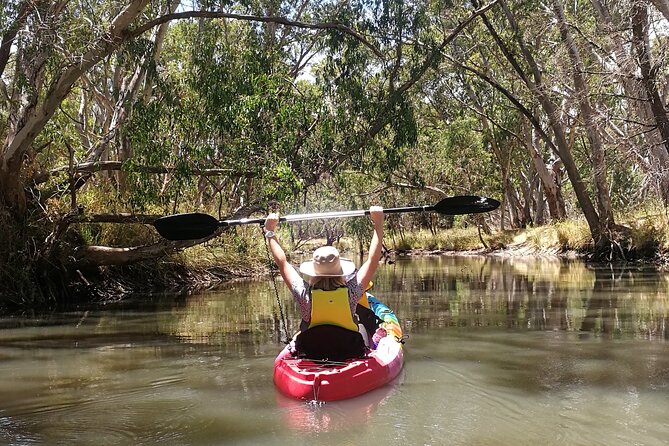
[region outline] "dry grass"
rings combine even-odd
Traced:
[[[666,213],[655,209],[655,212],[651,213],[644,209],[636,212],[631,216],[630,220],[623,224],[631,228],[631,248],[643,256],[651,256],[659,252],[665,252],[669,251],[669,219]]]
[[[416,230],[406,233],[401,237],[390,237],[386,240],[389,247],[398,251],[407,251],[412,249],[431,250],[429,251],[442,250],[463,251],[484,248],[479,237],[477,228],[464,228],[460,229],[456,229],[437,231],[434,235],[431,231],[425,230]]]

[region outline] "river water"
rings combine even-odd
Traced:
[[[398,261],[380,268],[373,293],[395,310],[407,335],[404,371],[393,384],[350,401],[325,403],[293,401],[275,392],[272,381],[273,358],[282,347],[283,327],[272,281],[238,282],[197,295],[140,297],[118,304],[0,319],[0,444],[5,445],[378,445],[669,445],[669,275],[641,266],[611,267],[544,259],[461,257],[436,257]],[[296,329],[297,311],[280,282],[279,294],[290,332]]]

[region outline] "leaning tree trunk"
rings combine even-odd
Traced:
[[[603,242],[602,238],[608,237],[602,230],[597,212],[588,194],[587,190],[568,145],[564,126],[561,120],[557,106],[553,103],[548,93],[548,89],[544,86],[542,72],[528,48],[513,14],[504,0],[500,0],[499,4],[503,9],[506,17],[514,31],[514,35],[525,61],[531,70],[532,80],[523,70],[513,54],[484,15],[482,17],[486,26],[493,36],[507,59],[527,86],[543,109],[547,116],[554,135],[554,142],[561,160],[574,190],[577,200],[587,222],[594,242],[598,245]]]
[[[631,53],[636,52],[634,48],[628,49],[627,43],[622,39],[618,30],[622,28],[619,23],[615,23],[607,5],[600,0],[590,0],[598,19],[598,29],[604,36],[610,36],[610,45],[605,46],[605,50],[615,53],[615,59],[618,66],[616,77],[628,98],[639,98],[631,101],[628,113],[637,115],[627,120],[627,126],[634,126],[625,133],[612,124],[621,141],[616,141],[615,146],[626,155],[631,155],[635,157],[638,164],[649,177],[657,178],[657,189],[660,196],[666,204],[669,204],[669,141],[664,141],[658,126],[648,129],[655,120],[654,115],[643,80],[637,76],[638,63],[634,61]],[[632,133],[638,134],[636,140],[640,140],[643,144],[639,144],[635,141],[629,141],[626,135]],[[640,151],[644,146],[648,146],[648,156],[645,150]],[[640,41],[647,42],[647,37],[641,37]],[[633,121],[638,121],[639,125],[632,125]],[[638,30],[643,35],[643,27]],[[666,0],[657,0],[662,1],[667,5]],[[641,49],[643,53],[644,44]]]
[[[550,173],[539,152],[533,144],[533,139],[530,135],[531,132],[527,132],[528,141],[520,141],[525,144],[528,151],[534,167],[538,174],[543,187],[549,208],[549,212],[552,220],[558,220],[563,219],[566,215],[566,211],[564,205],[564,200],[561,196],[560,185],[555,182],[553,177]],[[508,150],[505,152],[500,148],[494,136],[491,126],[491,121],[484,109],[476,93],[469,84],[465,83],[467,89],[467,93],[476,111],[484,131],[488,133],[493,151],[497,158],[502,170],[502,183],[504,188],[501,224],[500,230],[504,230],[504,216],[507,198],[506,197],[512,194],[506,190],[511,186],[509,182],[511,154]],[[518,225],[519,219],[509,215],[513,225]],[[490,68],[487,59],[483,58],[486,68]],[[511,210],[515,203],[511,202],[508,208]]]
[[[567,24],[561,0],[553,0],[553,8],[562,40],[567,49],[571,63],[573,81],[579,106],[590,144],[591,156],[601,229],[608,231],[614,227],[614,218],[608,187],[607,171],[602,140],[594,111],[589,99],[590,93],[584,75],[585,69],[578,48],[572,37]]]
[[[31,57],[32,62],[37,61],[27,74],[29,78],[28,83],[31,87],[27,94],[29,100],[16,113],[16,117],[12,122],[3,146],[0,150],[0,200],[9,208],[21,215],[26,211],[26,200],[22,170],[24,158],[28,156],[32,157],[39,151],[33,147],[34,140],[58,110],[61,103],[70,92],[75,82],[94,65],[117,49],[127,37],[127,29],[148,4],[149,0],[135,0],[128,5],[111,21],[106,38],[102,38],[81,56],[78,63],[67,66],[56,76],[46,90],[42,91],[43,82],[49,52],[53,51],[53,46],[45,45],[37,49],[38,53]],[[64,2],[56,5],[64,8]],[[49,32],[40,28],[38,32]]]
[[[648,32],[648,16],[647,5],[640,1],[634,1],[631,14],[633,39],[632,40],[646,93],[649,99],[655,122],[664,142],[666,150],[669,152],[669,116],[663,100],[657,87],[658,81],[656,76],[657,70],[653,65],[651,59],[651,53]]]
[[[652,117],[656,125],[656,129],[651,136],[659,133],[661,137],[651,141],[651,152],[656,161],[651,163],[659,180],[659,188],[664,204],[669,204],[669,115],[661,94],[657,87],[659,81],[656,77],[657,71],[652,62],[648,31],[647,6],[639,1],[634,3],[632,11],[632,20],[633,46],[639,68],[641,72],[641,84],[647,99],[640,107],[645,112],[644,117]],[[666,0],[657,0],[654,4],[661,3],[665,9],[669,9]],[[669,20],[669,11],[663,12],[664,16]]]

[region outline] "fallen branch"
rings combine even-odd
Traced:
[[[212,238],[216,237],[221,231],[219,230],[212,236],[199,240],[177,241],[172,241],[162,240],[156,244],[135,247],[121,248],[102,246],[81,246],[76,248],[70,260],[70,266],[77,268],[82,267],[108,266],[115,265],[125,265],[146,260],[154,260],[160,257],[176,253],[186,248],[194,246],[203,243]]]

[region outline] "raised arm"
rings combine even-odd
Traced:
[[[264,227],[270,251],[279,270],[281,277],[289,288],[294,281],[300,279],[301,277],[297,270],[288,262],[284,251],[280,245],[275,234],[279,221],[279,215],[275,213],[272,213],[267,216]]]
[[[383,208],[379,206],[370,206],[370,217],[373,223],[374,231],[370,244],[368,258],[359,269],[357,275],[358,281],[364,289],[366,288],[376,272],[382,253],[384,219]]]

